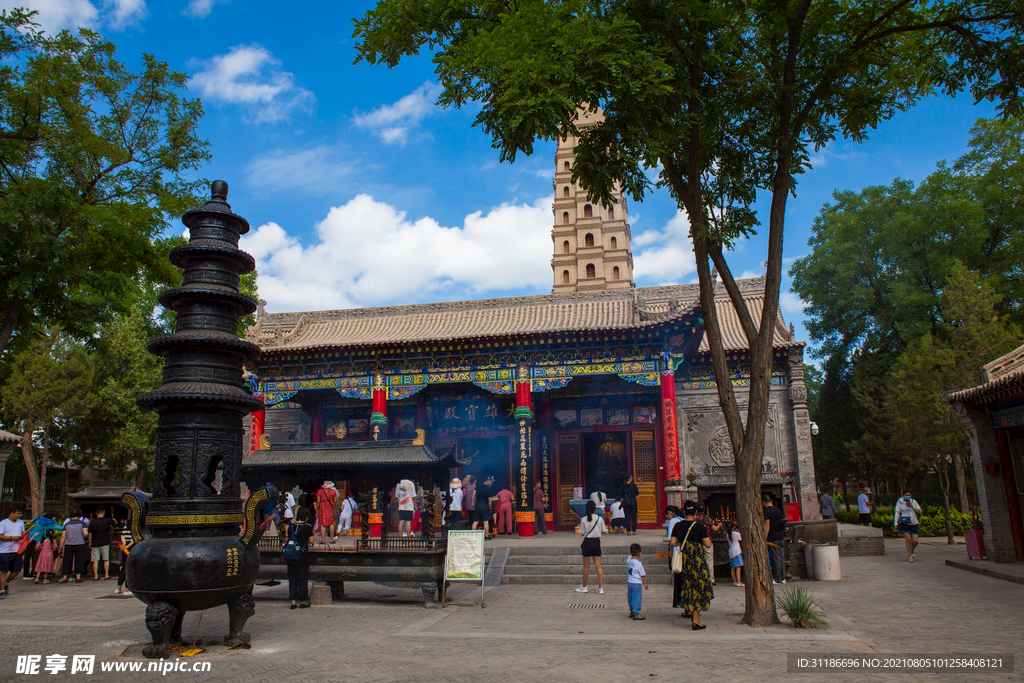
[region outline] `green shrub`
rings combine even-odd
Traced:
[[[801,586],[797,586],[785,591],[779,591],[775,593],[777,607],[787,615],[795,628],[827,628],[828,624],[809,590]]]
[[[859,520],[859,513],[855,510],[838,509],[836,517],[838,522],[841,523],[856,524]]]

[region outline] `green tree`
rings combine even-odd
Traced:
[[[804,0],[741,3],[726,1],[575,0],[503,3],[457,0],[410,3],[403,0],[383,0],[355,24],[358,59],[392,66],[425,48],[431,50],[445,105],[481,104],[475,123],[489,133],[503,160],[530,153],[537,138],[579,137],[573,182],[588,188],[591,200],[608,204],[616,180],[637,200],[650,188],[645,169],[658,168],[659,182],[688,214],[695,253],[704,323],[722,407],[736,459],[739,526],[752,547],[763,546],[759,492],[772,364],[773,328],[778,311],[785,210],[797,176],[809,166],[809,152],[840,135],[862,140],[868,129],[937,90],[952,93],[970,86],[976,98],[1002,98],[1010,112],[1018,108],[1020,14],[1012,2],[932,2],[814,3]],[[757,221],[749,207],[759,188],[771,193],[765,297],[758,321],[749,313],[723,254],[753,230]],[[745,428],[729,377],[714,301],[713,262],[730,296],[750,344],[750,384]],[[755,552],[749,564],[744,621],[757,626],[777,623],[766,559]],[[601,125],[581,130],[576,124],[577,106],[600,107],[607,118]]]
[[[48,334],[18,353],[13,359],[11,372],[3,390],[3,404],[8,413],[17,416],[19,429],[24,436],[21,449],[30,482],[32,517],[41,515],[44,509],[47,469],[50,463],[52,432],[65,421],[86,414],[91,404],[94,375],[92,365],[85,349],[61,330],[51,330]]]
[[[17,10],[0,13],[0,300],[0,357],[12,341],[30,344],[32,328],[59,327],[74,337],[86,338],[115,311],[127,309],[128,294],[139,277],[166,283],[174,271],[153,244],[169,219],[197,205],[202,182],[186,179],[208,159],[208,144],[199,137],[197,127],[203,111],[198,100],[182,98],[188,76],[145,54],[142,69],[136,74],[115,59],[115,46],[84,28],[75,36],[65,31],[51,37],[38,31],[29,15]]]

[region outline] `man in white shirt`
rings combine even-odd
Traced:
[[[294,511],[296,502],[294,496],[290,491],[285,494],[284,515],[282,529],[286,537],[289,532],[289,528],[293,521],[294,517]]]
[[[0,598],[6,598],[8,591],[8,583],[16,578],[23,565],[23,557],[16,552],[25,533],[24,523],[21,519],[22,511],[21,506],[12,506],[11,511],[8,517],[0,521]]]
[[[872,502],[867,488],[864,488],[857,498],[859,518],[859,522],[861,525],[872,526],[871,519],[871,508]]]

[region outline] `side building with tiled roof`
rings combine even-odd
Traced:
[[[508,486],[515,493],[521,521],[533,516],[533,483],[540,482],[547,500],[545,512],[556,528],[570,528],[577,520],[569,503],[576,492],[600,489],[616,499],[627,476],[632,476],[639,488],[638,521],[644,528],[660,525],[663,505],[694,495],[703,475],[728,476],[734,463],[708,357],[697,285],[581,291],[534,296],[316,312],[261,314],[246,338],[260,345],[263,354],[253,370],[254,389],[262,393],[267,410],[252,417],[251,451],[272,445],[420,438],[436,453],[455,452],[469,464],[459,468],[457,475],[494,476],[497,487]],[[818,516],[802,366],[803,347],[780,317],[775,322],[775,353],[764,468],[786,482],[783,492],[790,516]],[[718,311],[741,406],[749,383],[746,339],[724,289],[718,293]],[[739,281],[750,311],[757,322],[763,301],[763,278]],[[729,514],[729,500],[709,501],[712,513]]]
[[[982,366],[984,384],[950,394],[948,399],[966,427],[970,441],[983,525],[983,547],[978,554],[996,562],[1024,561],[1024,345]]]

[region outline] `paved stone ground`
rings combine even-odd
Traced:
[[[948,567],[943,560],[964,557],[963,546],[922,545],[916,563],[907,563],[899,540],[891,540],[885,556],[842,558],[843,581],[798,583],[813,590],[831,625],[828,630],[808,631],[782,626],[759,630],[738,625],[743,591],[720,583],[710,612],[701,617],[710,628],[695,633],[669,604],[668,587],[656,586],[644,594],[646,622],[629,621],[623,586],[612,587],[605,595],[573,593],[571,586],[498,586],[487,590],[485,610],[473,605],[480,588],[460,585],[452,591],[453,605],[441,610],[424,610],[419,591],[348,583],[348,598],[331,606],[289,611],[285,585],[256,589],[257,614],[246,625],[253,638],[252,650],[229,651],[215,644],[196,660],[211,662],[211,673],[167,675],[182,681],[477,681],[697,681],[819,680],[822,674],[786,674],[786,653],[825,654],[1015,653],[1018,673],[1024,671],[1024,643],[1021,632],[1024,586]],[[102,681],[156,680],[160,673],[99,673],[100,663],[140,661],[141,644],[148,640],[142,603],[131,597],[112,597],[114,582],[37,586],[18,580],[10,597],[0,603],[0,681],[81,678]],[[15,675],[17,654],[96,654],[98,667],[92,676],[61,674]],[[978,674],[872,674],[839,672],[826,674],[828,681],[1024,681],[1022,673],[997,676]],[[227,630],[226,608],[186,616],[183,633],[207,641],[221,638]],[[574,604],[605,605],[597,609],[574,608]]]

